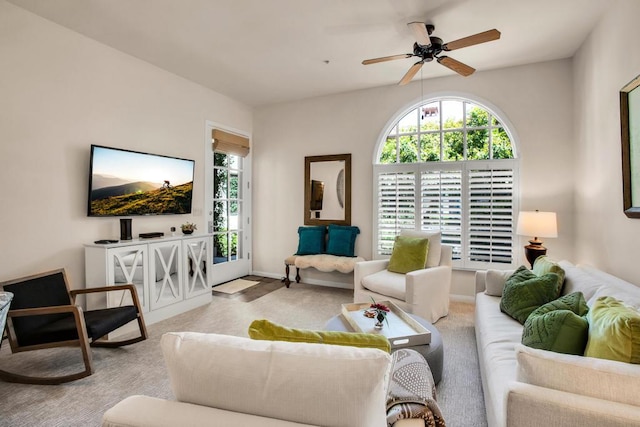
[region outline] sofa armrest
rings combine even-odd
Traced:
[[[475,274],[475,294],[486,291],[486,279],[487,271],[485,270],[478,270]]]
[[[354,290],[356,291],[365,289],[362,284],[362,278],[386,269],[389,263],[389,259],[382,259],[380,260],[376,260],[359,262],[355,264],[354,271]]]
[[[233,425],[240,425],[248,427],[292,427],[309,425],[225,410],[206,406],[167,400],[152,397],[137,395],[126,398],[105,412],[102,421],[102,427],[163,427],[186,426],[218,427]]]
[[[640,407],[561,391],[513,381],[509,386],[507,394],[507,427],[532,427],[547,426],[580,427],[640,427]]]

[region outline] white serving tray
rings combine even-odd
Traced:
[[[360,303],[342,304],[342,315],[354,331],[364,333],[379,334],[385,336],[389,340],[392,349],[399,348],[430,344],[431,340],[431,332],[415,320],[399,307],[390,301],[377,301],[377,303],[383,304],[390,308],[390,312],[388,313],[382,329],[373,328],[376,322],[376,318],[369,318],[364,315],[364,311],[370,308],[371,303]]]

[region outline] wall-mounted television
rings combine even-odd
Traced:
[[[126,216],[141,215],[186,214],[191,213],[194,171],[195,161],[191,160],[95,145],[91,145],[88,208],[88,216]]]

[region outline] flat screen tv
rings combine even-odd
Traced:
[[[88,216],[126,216],[141,215],[186,214],[191,213],[194,170],[195,161],[191,160],[95,145],[91,145],[88,209]]]

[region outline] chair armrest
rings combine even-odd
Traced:
[[[131,294],[132,300],[134,305],[137,309],[139,314],[142,312],[142,308],[140,304],[135,285],[131,284],[125,284],[123,285],[119,285],[99,287],[89,288],[84,289],[72,290],[69,293],[73,302],[75,303],[75,299],[77,295],[82,294],[86,294],[102,292],[121,291],[126,291],[128,290]]]
[[[561,391],[519,382],[509,383],[507,398],[507,427],[536,427],[546,425],[554,425],[566,427],[597,427],[601,426],[614,427],[640,427],[640,407]]]
[[[451,282],[452,268],[448,266],[440,266],[431,268],[413,271],[406,274],[406,302],[409,304],[418,304],[421,300],[433,298],[437,295],[449,295]]]
[[[389,259],[383,259],[379,260],[376,260],[359,262],[355,264],[354,271],[354,289],[365,289],[362,285],[362,278],[386,269],[389,263]]]
[[[82,313],[82,308],[78,306],[74,305],[64,305],[60,306],[39,307],[35,308],[16,309],[8,311],[8,317],[21,317],[41,315],[51,314],[68,313]]]

